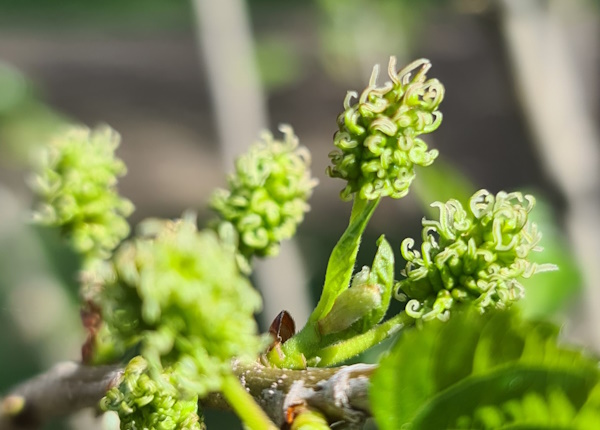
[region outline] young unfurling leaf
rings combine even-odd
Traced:
[[[319,320],[320,333],[324,335],[340,332],[351,327],[354,333],[361,333],[366,331],[382,320],[389,306],[393,287],[394,261],[393,251],[388,243],[382,235],[378,241],[378,249],[371,267],[366,266],[354,276],[351,286],[338,296],[331,310],[323,319]]]

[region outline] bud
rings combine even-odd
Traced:
[[[377,241],[378,249],[371,267],[365,266],[353,277],[350,288],[343,291],[336,299],[330,312],[319,321],[319,329],[322,335],[337,333],[352,326],[354,331],[360,333],[365,332],[382,320],[389,306],[392,294],[394,273],[394,253],[383,235]]]
[[[319,326],[319,330],[322,335],[341,332],[363,318],[374,310],[381,306],[381,288],[377,285],[362,284],[358,285],[354,285],[344,291],[337,297],[331,310],[325,317],[318,322]],[[368,267],[364,267],[363,271],[368,270]]]

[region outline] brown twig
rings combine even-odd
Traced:
[[[330,422],[343,422],[346,429],[360,429],[366,418],[370,416],[370,409],[367,397],[369,378],[375,369],[374,365],[359,364],[334,368],[311,368],[304,370],[290,370],[269,368],[256,363],[246,364],[234,363],[234,372],[249,392],[277,425],[285,425],[288,411],[300,405],[308,405],[322,412]],[[59,363],[46,372],[18,385],[0,399],[0,430],[20,430],[33,428],[53,418],[68,415],[83,408],[96,406],[109,388],[118,384],[122,374],[122,366],[89,366],[72,362]],[[202,406],[206,408],[231,409],[221,395],[215,393],[202,400]]]
[[[54,418],[67,415],[83,408],[96,405],[110,387],[119,382],[123,369],[119,366],[101,366],[93,367],[71,362],[64,362],[56,365],[46,372],[20,384],[7,393],[0,401],[0,430],[6,430],[35,428],[44,422]]]

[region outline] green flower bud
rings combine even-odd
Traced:
[[[412,250],[415,241],[409,238],[402,241],[401,252],[407,263],[403,273],[407,278],[397,283],[396,297],[401,300],[409,300],[405,310],[411,317],[427,319],[438,318],[443,319],[449,317],[449,311],[456,302],[471,302],[482,311],[488,308],[504,308],[523,296],[523,288],[517,279],[557,268],[552,264],[537,265],[526,260],[530,252],[543,250],[538,246],[541,236],[535,224],[528,222],[528,215],[535,203],[533,196],[516,193],[500,192],[495,196],[483,189],[471,196],[469,207],[465,210],[457,200],[450,200],[445,204],[437,202],[431,205],[440,209],[440,221],[423,219],[423,242],[420,252]]]
[[[272,256],[278,253],[280,242],[293,236],[299,223],[303,220],[304,215],[309,209],[307,202],[316,183],[315,179],[310,177],[310,153],[303,147],[298,147],[298,140],[290,126],[280,126],[284,136],[284,141],[274,140],[270,133],[265,132],[262,137],[262,141],[253,145],[247,154],[242,155],[237,161],[235,173],[228,177],[229,190],[218,189],[211,198],[211,206],[223,220],[232,224],[239,234],[239,249],[242,255],[249,259],[252,255],[265,256]]]
[[[322,335],[340,332],[348,328],[355,323],[382,305],[382,292],[383,288],[376,284],[371,284],[368,282],[370,277],[370,269],[365,265],[362,270],[355,276],[351,287],[343,291],[336,299],[332,308],[328,314],[318,322],[319,330]]]
[[[114,153],[120,142],[119,134],[107,126],[91,130],[84,128],[74,128],[59,136],[43,149],[37,171],[32,180],[32,187],[41,200],[34,217],[37,222],[51,226],[60,227],[75,250],[90,258],[108,258],[115,247],[129,234],[129,225],[125,219],[134,209],[130,201],[120,197],[116,190],[117,178],[125,174],[126,168],[122,161],[115,157]]]
[[[125,244],[116,252],[114,278],[105,286],[103,316],[113,336],[125,345],[140,343],[141,353],[148,362],[150,374],[160,380],[159,375],[164,368],[170,368],[175,387],[181,392],[204,395],[211,391],[219,391],[223,375],[231,372],[231,359],[255,359],[268,343],[268,339],[259,336],[253,314],[261,308],[261,298],[237,268],[235,251],[224,245],[213,231],[197,232],[194,219],[184,219],[173,222],[149,221],[142,225],[143,236]]]
[[[395,57],[390,57],[388,71],[391,81],[381,87],[377,86],[378,65],[375,67],[368,87],[364,90],[355,104],[351,104],[352,97],[357,97],[356,92],[349,92],[344,102],[344,111],[337,119],[339,130],[334,137],[334,144],[338,149],[329,154],[333,165],[328,168],[328,176],[345,179],[348,183],[341,193],[342,199],[349,199],[353,193],[358,192],[361,198],[371,200],[384,196],[399,198],[405,196],[415,175],[414,165],[429,166],[439,154],[436,150],[428,151],[427,144],[417,136],[434,131],[441,123],[442,115],[437,109],[443,98],[444,88],[437,79],[427,79],[426,74],[431,66],[428,60],[422,59],[416,61],[397,73]]]
[[[200,430],[203,426],[198,415],[198,396],[193,396],[187,399],[179,398],[177,394],[160,386],[148,375],[148,364],[142,357],[138,356],[132,359],[126,367],[119,385],[110,389],[100,403],[100,408],[105,411],[114,411],[118,413],[120,420],[120,428],[124,430],[150,429],[165,430],[192,429]],[[172,379],[172,374],[165,373],[161,376],[166,380]]]

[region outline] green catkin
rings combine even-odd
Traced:
[[[406,311],[411,317],[427,319],[437,318],[444,319],[448,317],[450,309],[458,302],[470,302],[482,311],[488,308],[505,308],[523,296],[523,288],[518,281],[519,277],[529,277],[538,272],[556,269],[553,264],[538,265],[527,260],[530,252],[543,250],[538,246],[541,236],[535,224],[528,222],[528,215],[536,202],[532,196],[519,193],[500,192],[494,195],[485,190],[480,190],[471,197],[469,206],[465,209],[457,200],[450,200],[446,203],[435,202],[431,205],[440,209],[440,220],[423,220],[423,226],[421,252],[413,250],[414,240],[409,238],[402,241],[401,252],[407,263],[403,273],[407,278],[397,283],[396,298],[407,301]]]
[[[362,93],[355,104],[351,103],[352,98],[359,96],[353,92],[349,92],[344,102],[344,109],[337,121],[339,129],[334,136],[334,143],[337,149],[329,154],[332,164],[328,169],[328,176],[344,179],[348,183],[341,193],[341,198],[348,201],[355,192],[364,200],[372,200],[386,196],[401,198],[407,194],[411,183],[415,176],[414,165],[427,166],[433,163],[438,154],[437,150],[428,151],[427,144],[417,136],[434,131],[441,123],[442,115],[437,109],[444,96],[444,87],[437,79],[427,79],[426,74],[431,66],[428,60],[422,59],[415,61],[400,71],[396,72],[396,58],[391,56],[388,71],[391,81],[381,87],[377,87],[378,66],[374,69],[369,85]]]
[[[147,360],[150,374],[158,382],[164,382],[166,387],[173,386],[184,395],[205,395],[210,392],[220,390],[223,375],[231,373],[231,359],[255,359],[269,341],[256,333],[258,329],[253,314],[261,309],[261,297],[237,268],[234,251],[223,245],[213,231],[198,231],[192,216],[176,221],[148,221],[142,225],[142,235],[134,240],[126,243],[119,249],[114,259],[114,276],[106,283],[103,295],[103,316],[113,340],[126,346],[138,344],[143,357]],[[171,381],[162,381],[159,375],[167,368],[171,369]]]
[[[204,428],[198,413],[198,397],[194,396],[184,399],[172,390],[166,390],[154,381],[149,374],[147,362],[141,357],[137,356],[132,359],[125,368],[120,384],[110,389],[102,400],[100,406],[103,411],[114,411],[119,415],[121,429],[128,430],[150,429],[155,430],[177,430],[182,429],[199,430]],[[160,376],[167,381],[171,375],[167,372]]]
[[[278,255],[280,242],[293,236],[309,208],[307,202],[317,181],[310,176],[310,154],[306,148],[298,146],[298,140],[290,126],[280,126],[285,138],[281,141],[277,140],[268,132],[264,132],[260,141],[251,146],[248,152],[237,159],[234,173],[228,177],[228,189],[218,189],[212,196],[210,205],[219,215],[222,221],[233,225],[238,234],[238,245],[241,255],[249,260],[254,255],[261,257]]]
[[[74,249],[83,255],[86,261],[108,258],[116,247],[129,233],[129,226],[125,218],[134,210],[130,201],[119,196],[116,190],[117,178],[126,174],[125,164],[113,154],[121,141],[118,134],[106,125],[92,130],[82,127],[70,129],[53,140],[41,151],[37,168],[31,182],[33,189],[41,199],[33,218],[41,224],[60,228]]]

